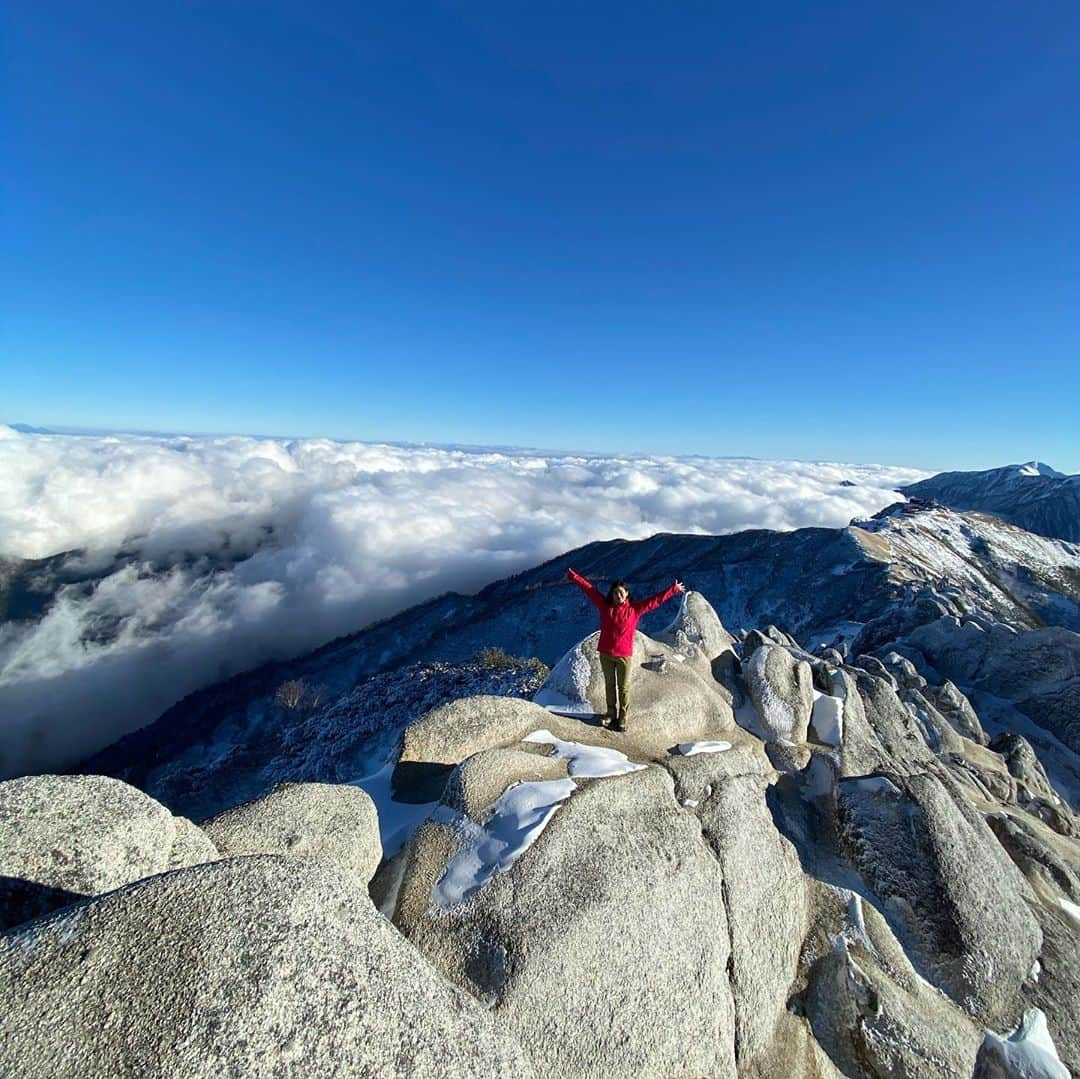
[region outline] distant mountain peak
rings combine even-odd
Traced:
[[[1042,476],[1059,479],[1066,478],[1065,474],[1059,472],[1043,462],[1032,460],[1021,465],[1013,466],[1019,475],[1028,476]]]
[[[982,471],[941,473],[928,479],[899,488],[909,498],[927,499],[960,512],[972,511],[991,514],[1034,533],[1075,543],[1080,542],[1080,476],[1068,476],[1037,460]]]

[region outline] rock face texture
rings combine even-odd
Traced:
[[[214,859],[217,855],[212,843],[188,820],[173,817],[167,808],[131,786],[106,776],[40,776],[26,777],[0,783],[0,930],[86,896],[102,893],[164,870]]]
[[[358,788],[337,784],[284,784],[263,797],[230,810],[203,823],[202,827],[222,855],[279,854],[335,865],[354,877],[361,886],[366,886],[382,858],[376,807],[368,794]]]
[[[0,938],[0,997],[19,1004],[0,1013],[0,1073],[33,1077],[139,1074],[187,1076],[341,1075],[524,1076],[534,1074],[523,1053],[468,996],[446,985],[373,907],[348,878],[322,865],[270,856],[222,860],[143,881]]]
[[[746,665],[745,674],[747,687],[762,726],[770,740],[792,743],[805,742],[813,704],[812,672],[809,664],[794,657],[788,648],[772,644],[765,644],[755,650]]]
[[[661,768],[651,767],[635,773],[596,780],[569,797],[511,872],[497,876],[465,904],[442,910],[432,903],[432,890],[458,840],[457,835],[416,834],[394,919],[416,947],[448,977],[485,1001],[494,1017],[523,1044],[541,1074],[589,1076],[735,1075],[733,1044],[735,1016],[727,970],[730,948],[720,865],[703,842],[697,818],[677,805],[671,778]]]
[[[997,843],[987,842],[988,827],[962,798],[955,799],[940,778],[927,774],[902,778],[903,789],[884,776],[842,780],[838,804],[845,845],[854,864],[904,929],[915,961],[929,979],[972,1015],[995,1023],[1006,1015],[1040,951],[1043,936],[1027,905],[1032,896],[1021,875]]]
[[[795,979],[800,946],[807,928],[807,906],[803,875],[794,846],[778,832],[765,801],[768,778],[758,775],[718,777],[699,811],[703,834],[719,861],[731,944],[731,984],[735,1008],[735,1041],[738,1060],[743,1063],[765,1055]]]

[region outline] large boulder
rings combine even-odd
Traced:
[[[392,777],[396,797],[418,802],[438,800],[454,767],[469,757],[483,750],[516,744],[530,732],[547,728],[561,737],[571,737],[575,724],[528,700],[492,695],[477,695],[454,700],[431,710],[407,726],[403,733],[402,748]]]
[[[203,823],[202,827],[223,855],[278,854],[336,865],[354,878],[361,887],[366,886],[382,858],[377,808],[366,792],[355,786],[314,783],[281,784],[259,798],[231,809]]]
[[[547,747],[532,743],[522,743],[521,747],[502,747],[484,750],[468,758],[454,769],[448,781],[441,800],[447,806],[462,813],[478,823],[482,823],[487,811],[510,786],[523,782],[541,782],[567,778],[567,759],[549,755]]]
[[[697,1075],[734,1076],[734,1012],[727,972],[730,951],[720,866],[703,841],[698,818],[676,804],[671,776],[655,765],[623,776],[588,781],[558,807],[519,857],[462,902],[441,907],[437,888],[449,862],[467,850],[482,852],[485,841],[465,819],[428,822],[412,837],[393,918],[415,945],[449,978],[484,1000],[494,1014],[523,1044],[542,1075],[599,1077]]]
[[[636,742],[647,753],[661,754],[672,745],[689,740],[708,738],[735,725],[729,693],[707,673],[703,674],[679,652],[638,632],[635,636],[632,660],[631,703],[627,722],[631,741]],[[585,716],[602,715],[606,712],[606,692],[597,647],[599,636],[595,632],[570,650],[552,669],[544,684],[533,700],[557,713]]]
[[[843,850],[903,928],[910,954],[925,975],[970,1014],[990,1023],[1013,1018],[1019,990],[1038,955],[1042,936],[1027,902],[1035,899],[1024,879],[996,841],[980,814],[957,791],[955,798],[944,779],[931,774],[843,778],[838,785],[838,810]]]
[[[213,846],[187,819],[175,818],[167,808],[135,788],[116,779],[100,776],[38,775],[0,782],[0,930],[82,898],[103,893],[171,868],[216,858]]]
[[[353,880],[327,866],[272,855],[222,860],[143,881],[0,938],[0,997],[7,1002],[0,1015],[0,1073],[47,1079],[93,1075],[257,1076],[362,1075],[397,1076],[522,1076],[532,1074],[527,1058],[470,997],[447,985],[375,909]]]
[[[788,648],[770,643],[756,648],[744,666],[745,681],[760,723],[768,739],[794,743],[805,742],[814,699],[811,666],[805,661],[794,657]]]

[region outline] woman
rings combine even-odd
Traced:
[[[686,589],[681,581],[676,580],[669,588],[642,601],[631,601],[626,583],[620,579],[613,583],[606,597],[585,578],[570,568],[566,576],[581,589],[600,612],[601,628],[598,650],[605,681],[607,709],[604,725],[615,731],[625,731],[630,698],[630,675],[634,636],[639,618]]]

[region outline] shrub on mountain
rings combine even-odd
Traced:
[[[489,646],[476,653],[475,660],[480,666],[490,670],[513,670],[524,669],[536,672],[539,677],[545,678],[549,672],[549,667],[536,657],[525,658],[512,655],[499,646]]]
[[[274,703],[287,711],[296,712],[313,712],[323,703],[325,687],[317,685],[309,685],[301,679],[287,680],[279,686],[275,694]]]

